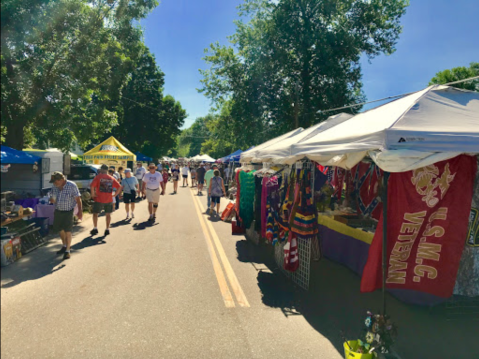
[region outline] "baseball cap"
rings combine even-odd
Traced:
[[[60,180],[65,179],[65,177],[62,172],[56,171],[51,175],[51,181],[50,179],[49,183],[52,183],[56,181],[56,180]]]
[[[108,168],[112,169],[115,169],[115,166],[111,166]]]
[[[131,172],[131,169],[130,168],[126,168],[124,171],[125,173],[130,172]]]
[[[217,164],[213,164],[212,167],[218,167]]]
[[[107,165],[103,164],[101,167],[101,170],[108,170],[109,169]]]

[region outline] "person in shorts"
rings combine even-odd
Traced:
[[[220,204],[220,200],[225,194],[224,180],[220,176],[220,172],[217,168],[214,172],[214,176],[209,182],[209,193],[211,198],[211,202],[210,215],[214,215],[214,208],[216,203],[216,211],[219,216]]]
[[[74,182],[67,180],[61,172],[54,172],[51,177],[50,183],[53,183],[51,202],[55,205],[54,219],[53,228],[55,232],[59,232],[63,246],[56,254],[63,254],[63,259],[70,259],[70,249],[72,238],[72,231],[74,220],[74,210],[75,206],[78,206],[78,219],[81,220],[83,214],[81,196],[78,187]]]
[[[217,170],[217,165],[215,164],[213,164],[212,169],[206,171],[205,177],[205,181],[207,192],[207,210],[206,208],[207,214],[210,210],[211,202],[210,190],[209,192],[210,185],[210,182],[211,180],[214,176],[214,170]]]
[[[197,177],[198,187],[198,191],[197,195],[203,195],[202,191],[204,186],[205,180],[206,168],[205,170],[204,165],[202,162],[197,170]]]
[[[113,196],[114,210],[112,211],[115,211],[119,209],[120,201],[120,193],[115,191],[115,195]],[[115,173],[115,172],[114,168],[110,167],[108,171],[108,174],[114,178],[120,183],[119,175],[118,177]]]
[[[183,186],[181,187],[188,187],[188,174],[189,170],[186,164],[187,163],[185,163],[181,170],[183,181]]]
[[[137,167],[135,170],[135,177],[137,178],[139,185],[140,191],[142,188],[142,180],[144,175],[147,171],[146,170],[143,166],[142,162],[138,161],[137,163]],[[140,198],[141,200],[141,197]]]
[[[114,188],[120,194],[122,187],[115,178],[107,174],[108,170],[108,166],[102,165],[100,170],[100,174],[95,177],[90,186],[91,190],[91,195],[94,201],[92,210],[93,214],[93,221],[94,227],[90,233],[92,236],[98,234],[98,230],[97,227],[99,214],[104,210],[106,218],[106,225],[105,236],[109,235],[110,233],[109,229],[111,220],[111,214],[113,211],[113,204]]]
[[[178,168],[176,167],[174,168],[172,168],[171,173],[172,171],[172,176],[174,188],[174,194],[178,193],[177,192],[179,180],[179,174],[180,172]]]
[[[169,178],[168,170],[165,168],[164,167],[162,171],[163,181],[163,187],[166,194],[166,189]]]
[[[123,190],[123,200],[125,204],[126,216],[127,221],[130,217],[129,214],[130,204],[131,206],[131,217],[133,220],[134,216],[135,204],[136,196],[139,191],[139,186],[138,181],[136,177],[132,176],[131,169],[127,168],[124,172],[125,176],[121,183]]]
[[[150,163],[149,168],[149,172],[146,173],[143,178],[143,182],[142,193],[146,196],[148,203],[149,212],[150,214],[149,221],[154,221],[156,218],[156,213],[160,199],[160,194],[164,196],[164,192],[163,179],[162,174],[156,171],[156,166],[154,163]]]
[[[191,177],[192,183],[192,187],[195,187],[196,185],[197,170],[196,169],[193,164],[190,168]]]

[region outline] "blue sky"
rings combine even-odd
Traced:
[[[365,58],[362,62],[364,90],[368,100],[372,100],[403,93],[419,90],[427,86],[428,82],[438,71],[459,66],[466,66],[473,61],[479,61],[479,0],[412,0],[406,14],[402,19],[403,31],[397,44],[395,53],[389,56],[380,56],[372,60],[370,65]],[[145,42],[155,56],[158,63],[165,75],[165,93],[173,95],[180,102],[189,115],[184,127],[189,127],[197,117],[207,115],[211,104],[208,99],[195,90],[201,86],[199,68],[205,69],[206,65],[202,58],[206,47],[213,42],[227,43],[226,37],[234,33],[235,29],[233,21],[238,18],[236,6],[243,0],[162,0],[159,6],[141,24],[145,30]]]

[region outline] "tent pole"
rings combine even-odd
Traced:
[[[384,172],[383,183],[384,184],[383,189],[383,231],[382,254],[382,302],[383,300],[382,307],[382,314],[385,315],[386,313],[386,286],[387,264],[387,219],[388,197],[388,183],[390,172]]]

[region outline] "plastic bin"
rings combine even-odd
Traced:
[[[28,224],[33,223],[35,223],[35,227],[40,227],[39,234],[43,237],[47,236],[49,233],[49,218],[47,217],[36,217],[38,218],[34,218],[27,220]]]
[[[0,263],[2,267],[9,265],[22,256],[21,249],[21,238],[13,236],[10,238],[2,238],[0,245],[1,246],[0,251]]]
[[[343,343],[345,354],[345,359],[372,359],[374,358],[374,354],[364,354],[355,352],[359,346],[357,339],[352,341],[348,341]]]

